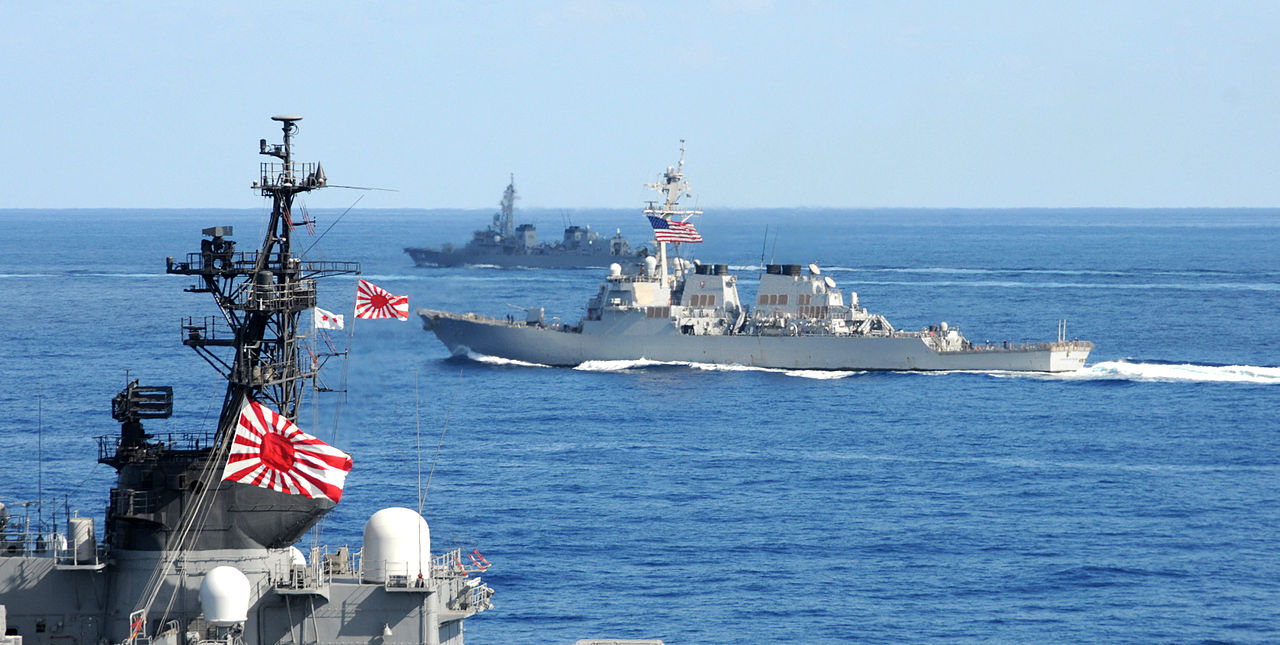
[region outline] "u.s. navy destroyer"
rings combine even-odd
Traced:
[[[944,321],[916,332],[895,329],[884,317],[859,306],[857,294],[851,292],[847,304],[833,279],[811,263],[806,274],[802,265],[768,265],[760,281],[754,308],[739,300],[736,278],[725,264],[701,264],[667,256],[666,242],[659,240],[658,254],[631,268],[614,263],[598,292],[588,303],[585,316],[576,324],[545,323],[543,309],[532,308],[525,320],[506,320],[427,309],[417,310],[427,328],[455,354],[474,353],[552,366],[575,366],[588,361],[633,360],[735,364],[768,368],[830,370],[894,370],[1069,371],[1081,368],[1093,346],[1089,341],[1068,340],[1062,325],[1054,342],[974,344]],[[683,153],[679,165],[668,168],[661,182],[648,185],[662,194],[662,202],[651,202],[644,212],[659,227],[682,223],[701,211],[680,209],[678,201],[690,189],[682,171]]]
[[[172,415],[172,388],[132,382],[112,400],[113,417],[121,423],[119,436],[99,438],[99,459],[119,473],[107,505],[102,543],[97,542],[92,517],[70,517],[65,532],[45,526],[12,523],[0,506],[0,633],[7,645],[201,644],[418,643],[462,645],[464,619],[491,606],[492,590],[472,574],[482,563],[458,552],[432,553],[429,527],[418,512],[407,508],[382,509],[366,522],[362,549],[310,547],[305,554],[293,545],[334,506],[352,461],[343,453],[296,429],[303,387],[320,373],[299,332],[303,312],[316,306],[316,278],[359,273],[359,263],[304,261],[292,252],[291,206],[296,195],[327,185],[320,163],[294,163],[290,141],[300,116],[276,116],[284,131],[283,145],[260,144],[260,152],[280,160],[264,163],[254,187],[273,204],[260,247],[237,251],[230,226],[205,229],[201,252],[168,262],[167,272],[197,280],[187,291],[213,294],[221,315],[183,320],[183,342],[221,372],[228,384],[215,433],[157,442],[142,425]]]
[[[648,253],[645,247],[633,250],[628,240],[618,231],[611,237],[606,239],[588,226],[569,225],[564,229],[562,241],[538,243],[536,229],[533,224],[514,225],[513,212],[517,197],[513,177],[504,192],[499,212],[493,215],[493,222],[487,229],[475,231],[471,240],[461,250],[448,243],[440,248],[409,247],[405,249],[417,266],[443,266],[488,265],[503,267],[559,268],[606,267],[615,262],[633,262],[641,259]]]

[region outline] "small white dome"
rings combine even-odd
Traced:
[[[645,267],[648,273],[651,273],[655,271],[658,263],[657,259],[651,256],[647,256],[644,260]]]
[[[616,263],[611,263],[609,267],[609,272],[610,276],[616,277],[621,275],[622,268],[620,264]]]
[[[200,587],[200,597],[201,607],[207,621],[216,626],[229,626],[246,622],[250,596],[250,584],[247,578],[240,570],[230,566],[220,566],[208,571]]]
[[[364,529],[362,564],[363,578],[366,582],[385,583],[389,575],[407,575],[411,577],[428,574],[430,563],[430,533],[428,524],[418,513],[408,508],[394,507],[377,511],[367,522]]]

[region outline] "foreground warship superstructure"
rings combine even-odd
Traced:
[[[432,331],[454,354],[475,353],[552,366],[574,366],[589,361],[632,360],[734,364],[770,368],[830,370],[896,370],[1069,371],[1081,368],[1093,345],[1086,341],[1067,340],[1062,325],[1054,342],[988,345],[971,343],[945,321],[920,331],[898,331],[881,315],[866,311],[852,292],[847,305],[832,278],[810,263],[807,276],[800,265],[768,265],[760,283],[754,308],[739,301],[736,276],[729,274],[727,264],[699,264],[676,257],[668,261],[665,242],[659,242],[659,255],[631,268],[615,263],[578,324],[545,323],[542,308],[531,309],[526,320],[514,321],[425,309],[418,310],[426,329]],[[667,170],[661,183],[649,184],[665,197],[661,206],[651,203],[644,213],[657,225],[699,213],[678,208],[678,199],[689,192],[682,170],[682,163]]]
[[[316,278],[359,273],[359,263],[306,261],[293,254],[291,208],[295,195],[327,185],[320,163],[294,163],[290,142],[300,116],[277,116],[285,134],[281,146],[260,142],[260,151],[281,161],[262,163],[259,180],[252,185],[273,202],[262,245],[250,251],[236,248],[230,227],[205,228],[201,251],[167,263],[167,272],[196,279],[188,291],[213,295],[221,316],[184,319],[182,340],[228,380],[221,414],[214,434],[154,442],[142,423],[172,415],[172,388],[131,383],[112,400],[112,414],[121,425],[120,435],[99,439],[99,460],[119,471],[106,510],[102,544],[97,542],[91,517],[70,517],[63,535],[56,527],[10,526],[0,505],[0,629],[9,645],[91,645],[125,643],[177,645],[306,643],[367,644],[417,643],[462,645],[463,619],[490,607],[492,591],[471,574],[482,565],[469,566],[459,550],[432,555],[429,528],[418,512],[405,508],[381,509],[368,520],[361,550],[293,547],[335,504],[342,491],[306,474],[306,461],[315,454],[268,431],[261,436],[260,463],[299,468],[301,481],[274,480],[281,471],[261,470],[257,485],[225,480],[224,470],[244,444],[245,410],[270,408],[292,428],[306,383],[316,383],[322,359],[309,354],[299,330],[303,312],[316,306]],[[352,467],[344,452],[333,450],[332,470]],[[321,495],[285,493],[305,488],[328,491]]]
[[[404,248],[417,266],[443,266],[488,265],[503,267],[568,268],[591,267],[606,267],[613,262],[633,262],[647,255],[647,249],[634,250],[618,230],[613,237],[605,239],[588,227],[572,225],[565,228],[562,240],[550,243],[538,243],[535,225],[527,224],[513,225],[514,204],[517,197],[513,177],[503,193],[500,212],[493,215],[493,222],[487,229],[474,231],[472,239],[461,250],[448,243],[439,249],[415,247]]]

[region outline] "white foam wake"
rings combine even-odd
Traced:
[[[547,365],[498,357],[477,353],[468,349],[461,354],[469,359],[477,362],[491,365],[508,366],[538,367],[545,368],[552,367]]]
[[[648,367],[652,366],[671,365],[683,365],[683,363],[673,363],[658,361],[654,361],[642,358],[637,360],[598,360],[586,361],[574,367],[573,369],[583,371],[606,372],[615,372]]]
[[[864,372],[858,371],[797,370],[751,366],[736,364],[723,364],[677,361],[656,361],[642,358],[637,360],[609,360],[587,361],[573,368],[581,371],[614,372],[658,366],[668,366],[683,367],[705,371],[734,372],[744,371],[777,373],[795,377],[824,380],[839,379]]]
[[[1251,366],[1243,365],[1219,366],[1188,364],[1135,363],[1119,360],[1100,362],[1075,371],[1054,373],[1034,372],[965,370],[920,372],[915,374],[934,376],[962,373],[973,374],[986,374],[999,378],[1031,378],[1043,380],[1088,381],[1114,380],[1119,381],[1189,383],[1193,382],[1280,385],[1280,367]],[[782,374],[786,376],[819,380],[834,380],[867,373],[863,370],[804,370],[760,367],[735,364],[720,364],[678,361],[658,361],[641,358],[633,360],[603,360],[587,361],[576,366],[575,370],[594,372],[620,372],[665,366],[717,372],[761,372]],[[502,366],[551,367],[547,365],[485,355],[467,350],[463,355],[476,362]]]
[[[1251,366],[1245,365],[1218,366],[1189,364],[1164,364],[1136,363],[1120,360],[1099,362],[1076,371],[1050,374],[1005,372],[992,374],[1000,377],[1021,376],[1046,379],[1069,380],[1122,380],[1144,382],[1194,382],[1217,383],[1243,383],[1273,385],[1280,385],[1280,367]]]

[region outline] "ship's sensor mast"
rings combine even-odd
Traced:
[[[680,222],[685,222],[695,215],[701,215],[702,211],[698,209],[683,210],[678,207],[678,200],[689,195],[690,186],[683,174],[683,165],[686,148],[684,139],[681,139],[680,156],[677,166],[667,168],[661,183],[647,183],[646,187],[662,193],[664,201],[663,206],[656,206],[656,201],[650,201],[643,212],[648,216],[656,216],[670,221],[678,217]],[[669,287],[669,280],[666,247],[666,242],[658,240],[659,249],[658,268],[661,287]]]
[[[280,115],[271,118],[282,125],[283,143],[274,145],[260,139],[259,153],[281,160],[261,163],[259,177],[251,186],[272,200],[272,212],[259,250],[239,253],[230,239],[232,227],[212,227],[203,230],[206,237],[198,254],[188,254],[185,262],[169,262],[168,272],[196,276],[201,280],[187,291],[212,293],[222,316],[184,319],[183,340],[229,380],[218,432],[224,433],[238,414],[245,397],[267,404],[295,422],[305,381],[316,377],[316,370],[300,340],[299,323],[302,313],[316,305],[316,277],[359,273],[358,262],[304,262],[292,253],[292,235],[298,223],[291,218],[295,196],[327,185],[327,180],[321,163],[295,163],[292,145],[302,116]]]

